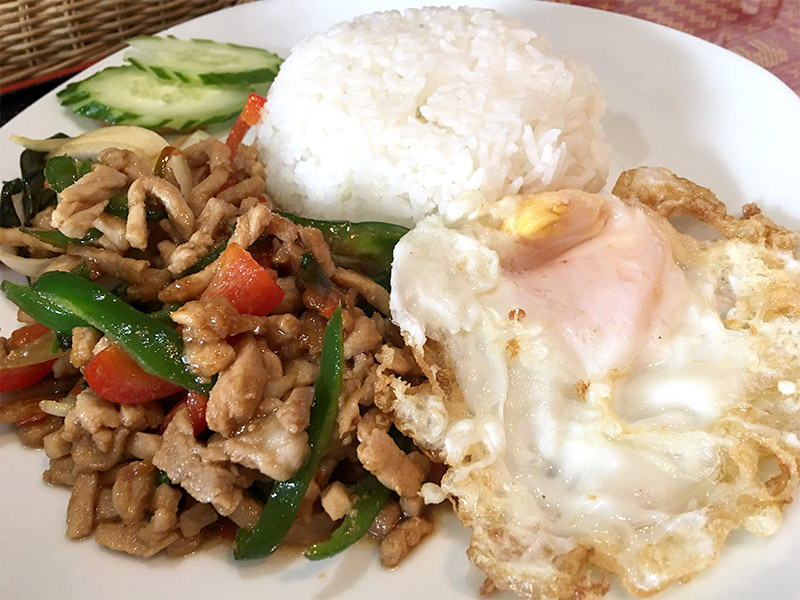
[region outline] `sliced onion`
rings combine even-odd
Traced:
[[[68,396],[61,400],[43,400],[39,402],[39,409],[50,415],[60,417],[66,417],[69,412],[73,409],[76,403],[76,396]]]
[[[178,147],[183,150],[199,142],[211,137],[206,131],[202,130],[196,130],[190,135],[185,139],[182,142]]]
[[[72,139],[67,137],[63,138],[35,139],[13,134],[10,137],[10,141],[25,148],[39,152],[56,152],[59,148]]]
[[[12,205],[18,220],[21,223],[25,221],[25,212],[23,202],[24,193],[20,192],[20,193],[11,195]]]
[[[96,161],[98,154],[108,148],[117,148],[131,151],[142,158],[147,163],[148,167],[152,167],[155,163],[147,149],[130,144],[123,141],[118,141],[110,142],[103,140],[76,140],[76,142],[68,147],[62,147],[58,152],[48,155],[48,158],[58,155],[67,155],[76,159],[82,160],[89,159]]]
[[[40,139],[34,139],[12,134],[11,141],[28,149],[43,152],[48,152],[50,156],[59,155],[67,155],[82,159],[89,158],[95,158],[99,152],[107,148],[112,147],[131,150],[150,162],[153,167],[161,151],[167,144],[166,140],[156,132],[141,127],[131,126],[109,126],[87,132],[72,138]]]
[[[5,402],[18,401],[20,402],[28,400],[56,399],[66,394],[73,389],[78,381],[79,377],[71,376],[67,375],[59,378],[46,378],[40,381],[22,389],[4,392],[0,401]]]
[[[31,278],[38,278],[52,262],[59,256],[47,258],[35,258],[21,257],[14,253],[13,249],[7,246],[0,246],[0,261],[11,269],[15,271]]]
[[[48,332],[20,348],[12,350],[4,357],[0,361],[0,368],[7,369],[25,367],[31,365],[39,364],[65,355],[66,351],[60,350],[52,352],[53,345],[57,335],[52,330]]]
[[[164,138],[151,130],[133,126],[110,126],[90,131],[72,139],[59,147],[57,154],[65,154],[79,159],[94,158],[103,150],[111,147],[130,150],[149,162],[149,166],[153,167],[163,148],[168,145]]]
[[[184,198],[188,199],[193,188],[192,173],[185,157],[182,153],[170,155],[166,163],[166,168],[172,172]]]

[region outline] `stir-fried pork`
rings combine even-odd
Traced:
[[[114,192],[125,187],[127,180],[125,176],[117,170],[98,163],[89,173],[82,177],[73,185],[65,189],[60,196],[60,201],[51,216],[51,225],[69,237],[78,238],[84,237],[93,224],[96,218],[100,216]]]
[[[415,516],[397,525],[391,533],[381,543],[380,551],[381,561],[384,566],[389,567],[397,566],[421,541],[433,531],[433,526],[431,522],[423,518]]]
[[[308,486],[285,542],[307,544],[325,539],[353,506],[352,484],[370,471],[394,493],[373,524],[371,534],[382,540],[382,562],[395,566],[430,530],[418,492],[431,467],[423,454],[400,450],[390,417],[375,404],[389,374],[419,383],[425,378],[388,319],[389,292],[361,273],[338,266],[320,229],[299,226],[272,210],[271,201],[264,194],[264,169],[254,148],[242,144],[234,157],[227,145],[211,137],[166,157],[159,164],[164,176],[154,175],[145,161],[131,151],[111,148],[101,151],[91,172],[59,194],[59,203],[33,216],[34,226],[82,238],[92,226],[103,234],[97,241],[56,248],[16,229],[0,229],[0,245],[19,247],[33,255],[54,257],[49,270],[71,270],[85,263],[81,272],[106,284],[141,311],[171,321],[181,335],[184,361],[192,373],[214,383],[208,396],[183,391],[156,401],[116,405],[74,379],[110,341],[92,326],[73,328],[69,353],[58,360],[52,371],[65,382],[54,397],[24,397],[0,403],[0,421],[16,423],[22,442],[43,447],[50,461],[44,481],[73,488],[67,514],[67,535],[75,539],[94,533],[98,544],[145,558],[162,551],[176,557],[188,554],[233,525],[251,529],[259,519],[271,483],[292,478],[310,456],[309,430],[326,324],[337,302],[342,306],[344,356],[342,386],[332,441]],[[266,317],[241,313],[232,297],[203,295],[227,263],[219,257],[224,244],[238,244],[277,284],[283,295]],[[305,254],[313,257],[332,287],[313,288],[304,276]],[[110,197],[127,196],[127,218],[105,212]],[[154,222],[147,212],[164,207],[168,217]],[[10,352],[11,343],[0,338],[0,356]]]
[[[131,185],[128,191],[128,215],[126,236],[132,247],[140,249],[146,249],[148,230],[146,220],[145,201],[147,197],[155,198],[164,206],[171,222],[184,240],[188,240],[194,229],[195,217],[181,193],[180,189],[162,178],[149,175],[136,179]]]
[[[180,485],[194,498],[199,502],[210,503],[223,515],[229,515],[241,500],[242,496],[241,490],[236,485],[236,477],[233,471],[226,467],[227,458],[216,449],[207,447],[195,439],[193,427],[187,410],[179,410],[164,431],[162,445],[153,457],[153,465],[165,471],[171,482]]]
[[[357,449],[359,459],[364,465],[366,469],[374,474],[382,484],[398,493],[402,497],[410,497],[416,495],[420,489],[425,477],[423,469],[403,452],[386,432],[379,428],[375,428],[366,436]]]
[[[209,396],[206,418],[211,429],[229,435],[246,425],[255,413],[260,402],[267,379],[260,345],[252,334],[246,334],[235,346],[235,359],[227,369],[221,373]]]
[[[276,415],[257,418],[247,423],[243,431],[220,443],[221,448],[231,461],[259,471],[270,478],[278,481],[285,480],[292,476],[303,463],[309,452],[308,437],[305,431],[291,433],[282,426]]]

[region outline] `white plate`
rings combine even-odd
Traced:
[[[583,57],[594,69],[604,87],[609,106],[605,123],[613,148],[612,183],[622,168],[658,164],[711,188],[733,208],[755,200],[781,222],[796,228],[800,221],[796,171],[800,158],[800,99],[772,75],[744,59],[698,39],[636,19],[578,7],[517,0],[480,2],[523,20],[535,30],[549,35],[558,49]],[[441,519],[438,533],[394,572],[380,568],[375,547],[364,541],[337,559],[315,564],[283,551],[266,562],[237,564],[221,549],[182,560],[159,557],[144,561],[102,549],[92,541],[70,542],[64,537],[67,490],[47,487],[40,478],[47,462],[43,453],[21,448],[9,427],[2,427],[0,441],[0,597],[5,598],[314,598],[475,598],[483,576],[465,558],[468,535],[452,517]],[[732,535],[717,566],[688,584],[674,587],[658,597],[666,600],[797,599],[800,588],[800,505],[786,509],[786,523],[776,536],[762,540],[745,533]],[[235,7],[173,28],[171,32],[181,37],[198,37],[265,46],[283,56],[304,36],[365,12],[399,6],[400,2],[356,0],[333,2],[279,0]],[[69,115],[50,93],[0,130],[0,179],[14,178],[19,149],[6,141],[11,133],[44,138],[58,131],[74,134],[94,124]],[[14,328],[12,308],[3,298],[0,313],[3,334]],[[121,62],[117,55],[95,68]],[[611,598],[625,598],[625,594],[614,588]]]

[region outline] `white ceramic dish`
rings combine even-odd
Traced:
[[[485,0],[477,3],[523,19],[531,28],[549,35],[558,50],[578,55],[591,64],[604,87],[609,107],[605,123],[613,149],[612,184],[621,169],[644,165],[664,166],[712,189],[733,208],[755,200],[780,222],[796,228],[800,222],[800,199],[795,172],[800,160],[800,98],[773,76],[748,61],[701,40],[639,20],[584,8],[519,0]],[[68,490],[48,487],[40,479],[47,462],[45,454],[21,448],[9,426],[0,429],[0,598],[234,598],[476,598],[483,575],[468,562],[465,553],[469,535],[444,509],[437,534],[395,571],[381,569],[374,546],[364,541],[338,558],[313,564],[292,552],[280,552],[267,562],[238,564],[221,548],[182,560],[159,557],[145,561],[104,550],[91,541],[70,542],[63,536]],[[664,600],[792,600],[800,597],[800,505],[785,510],[786,523],[776,536],[762,540],[741,532],[732,536],[716,566],[688,584],[676,586],[658,597]],[[199,37],[267,47],[284,56],[303,36],[372,10],[431,3],[354,0],[335,2],[278,0],[240,6],[191,21],[170,31],[181,37]],[[11,133],[44,138],[60,130],[73,135],[94,124],[72,116],[49,94],[0,129],[0,179],[15,178],[19,149],[7,141]],[[0,327],[6,336],[16,325],[10,303],[0,298]],[[94,68],[120,62],[119,54]],[[609,597],[624,598],[626,594],[615,587]]]

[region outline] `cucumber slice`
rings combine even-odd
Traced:
[[[83,80],[69,84],[57,94],[61,104],[69,107],[76,114],[114,124],[126,124],[161,130],[183,130],[205,126],[213,123],[226,121],[238,115],[246,102],[249,92],[244,88],[192,85],[160,79],[131,66],[109,67]]]
[[[246,85],[272,81],[277,73],[283,59],[264,49],[200,39],[182,40],[172,37],[141,36],[132,38],[127,41],[131,48],[126,56],[126,60],[141,70],[148,71],[163,79],[211,85]]]

